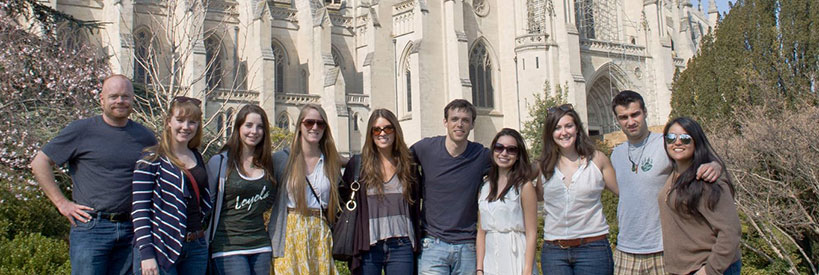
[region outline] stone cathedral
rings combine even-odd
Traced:
[[[46,4],[81,19],[103,23],[95,35],[110,58],[113,71],[134,77],[135,83],[144,82],[147,74],[170,74],[170,69],[150,66],[148,59],[179,57],[175,50],[154,45],[155,37],[181,37],[193,45],[187,58],[175,58],[172,68],[185,68],[186,74],[176,73],[190,95],[203,98],[207,115],[215,115],[215,129],[228,129],[232,114],[244,103],[259,103],[267,112],[272,125],[293,130],[300,106],[306,103],[319,103],[327,112],[339,152],[359,152],[364,139],[370,109],[387,108],[397,113],[408,145],[424,137],[444,134],[443,107],[457,97],[469,100],[479,108],[472,139],[487,144],[501,127],[519,128],[530,119],[527,109],[537,92],[563,90],[581,116],[592,136],[618,131],[610,106],[611,99],[619,90],[630,89],[641,93],[646,100],[649,125],[664,124],[670,112],[671,84],[675,71],[684,69],[688,60],[696,53],[701,37],[716,25],[718,14],[713,0],[705,7],[693,7],[689,0],[208,0],[46,0]],[[187,15],[199,10],[204,16],[162,23],[170,14]],[[173,1],[178,7],[166,8]]]

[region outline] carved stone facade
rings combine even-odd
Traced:
[[[671,83],[675,70],[684,69],[687,61],[696,52],[700,38],[715,25],[716,9],[706,13],[692,7],[688,0],[243,0],[209,0],[204,20],[191,25],[202,24],[203,34],[196,36],[194,57],[180,65],[204,72],[204,79],[191,79],[190,88],[195,92],[219,85],[205,100],[207,114],[219,113],[224,127],[242,104],[257,103],[267,110],[271,123],[294,130],[299,107],[307,103],[321,104],[332,118],[329,123],[341,152],[359,152],[363,142],[370,110],[381,107],[393,110],[401,121],[407,142],[411,144],[424,137],[444,134],[442,107],[453,99],[463,98],[480,104],[473,139],[486,144],[501,127],[519,128],[528,119],[527,107],[548,82],[552,91],[561,85],[594,136],[618,130],[610,106],[611,97],[620,90],[631,89],[640,92],[646,99],[650,125],[665,124],[670,111]],[[51,0],[51,5],[80,19],[104,22],[98,38],[112,57],[112,67],[115,72],[144,77],[138,61],[145,58],[146,35],[166,35],[155,28],[157,15],[166,1],[142,0]],[[219,61],[218,72],[206,65]],[[219,43],[205,40],[214,35],[220,38]],[[202,2],[176,0],[187,5]],[[212,82],[214,77],[221,77],[221,82]]]

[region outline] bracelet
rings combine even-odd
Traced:
[[[476,269],[476,273],[479,272],[481,272],[483,275],[484,271],[481,269]]]

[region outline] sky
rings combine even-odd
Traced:
[[[729,6],[728,2],[734,3],[736,1],[734,0],[715,0],[717,6],[720,13],[721,14],[726,12],[729,10]],[[702,1],[702,8],[707,12],[709,0],[690,0],[694,7],[696,8],[698,3]]]

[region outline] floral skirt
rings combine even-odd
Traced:
[[[312,216],[306,216],[293,212],[289,212],[287,218],[284,253],[283,257],[274,259],[274,274],[280,275],[293,274],[326,274],[333,275],[337,273],[332,256],[332,234],[322,217]]]

